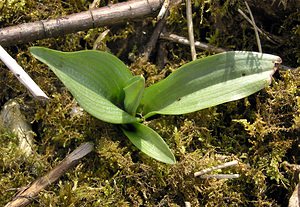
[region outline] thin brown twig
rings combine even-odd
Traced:
[[[71,153],[58,165],[45,175],[43,177],[39,178],[35,181],[29,186],[25,188],[14,197],[12,201],[6,204],[5,207],[23,207],[29,204],[33,200],[35,196],[37,196],[39,192],[57,180],[68,170],[78,164],[79,160],[88,154],[93,150],[93,144],[89,142],[85,142],[87,143],[82,144]]]
[[[245,4],[249,12],[252,23],[253,27],[254,25],[254,30],[257,42],[258,50],[261,54],[262,52],[262,48],[260,39],[257,28],[255,21],[250,8],[246,0],[245,3]]]
[[[197,56],[196,55],[195,45],[194,36],[193,28],[192,15],[192,11],[191,0],[186,0],[186,10],[187,22],[189,38],[190,46],[191,50],[192,60],[196,60]]]
[[[151,53],[155,47],[158,39],[162,30],[165,25],[167,20],[166,19],[169,14],[169,12],[167,9],[166,13],[162,19],[158,21],[158,22],[151,36],[149,41],[146,46],[142,55],[142,57],[144,61],[148,61],[149,57]]]

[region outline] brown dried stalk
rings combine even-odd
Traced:
[[[70,154],[58,165],[49,172],[44,176],[38,179],[32,183],[29,187],[25,187],[25,189],[20,192],[14,197],[12,201],[6,204],[5,207],[22,207],[27,205],[33,200],[35,196],[37,196],[39,192],[57,180],[68,170],[78,164],[79,160],[88,154],[93,150],[93,144],[88,142],[81,145]]]

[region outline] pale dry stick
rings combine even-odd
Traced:
[[[39,192],[57,180],[68,170],[78,164],[79,160],[88,154],[92,151],[94,147],[92,143],[88,142],[86,142],[81,145],[68,155],[66,157],[64,160],[44,176],[40,178],[39,178],[30,185],[20,192],[14,197],[12,201],[6,204],[5,207],[23,207],[29,204],[33,200],[35,196],[37,196]]]
[[[261,53],[262,53],[262,48],[260,39],[257,28],[255,21],[250,8],[246,0],[245,3],[245,4],[249,12],[252,23],[254,27],[254,30],[257,42],[258,47],[258,51]]]
[[[238,178],[241,176],[238,174],[211,174],[207,175],[201,175],[200,178],[205,179],[211,178],[222,179],[229,179]]]
[[[236,160],[228,162],[227,162],[216,166],[205,169],[195,173],[194,174],[195,177],[199,176],[212,172],[212,171],[225,168],[239,164],[238,163],[238,161]]]
[[[163,19],[165,15],[167,10],[168,10],[170,4],[170,0],[164,0],[164,2],[157,17],[157,19],[158,21],[162,19],[162,17]]]
[[[1,45],[0,46],[0,58],[4,63],[16,77],[30,92],[34,97],[38,99],[45,100],[50,99],[30,77],[16,61],[16,60],[11,57]]]
[[[143,20],[146,16],[155,16],[160,8],[161,8],[162,0],[132,0],[111,5],[78,13],[73,14],[54,19],[42,20],[34,22],[17,25],[0,29],[0,45],[5,46],[20,44],[46,38],[62,36],[67,34],[99,27],[106,26],[129,21],[130,20]]]
[[[190,41],[187,38],[173,34],[161,33],[160,35],[160,39],[168,40],[174,42],[186,45],[190,45]],[[197,41],[195,41],[195,46],[197,49],[206,50],[211,52],[222,53],[220,52],[225,52],[226,50],[222,48],[216,47],[212,45],[204,43]]]
[[[187,201],[185,203],[185,207],[191,207],[191,203]]]
[[[195,45],[194,36],[193,28],[192,15],[192,11],[191,0],[186,0],[186,10],[187,22],[189,38],[190,46],[191,50],[192,60],[196,60],[197,56],[196,55]]]

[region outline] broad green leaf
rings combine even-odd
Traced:
[[[127,82],[133,77],[127,67],[117,58],[109,53],[96,51],[62,52],[40,47],[31,47],[30,52],[38,59],[48,65],[69,90],[81,106],[89,113],[99,119],[107,122],[119,124],[136,122],[138,120],[117,106],[123,106],[124,94],[123,88],[125,87]]]
[[[132,123],[134,124],[130,124],[127,126],[122,126],[122,129],[124,133],[136,147],[149,156],[157,160],[165,163],[172,164],[177,163],[173,154],[170,150],[168,146],[165,142],[161,137],[160,135],[150,128],[142,124],[138,123]]]
[[[165,79],[145,89],[144,95],[141,101],[143,113],[146,118],[156,114],[168,114],[172,115],[189,113],[209,107],[235,100],[248,96],[260,90],[271,83],[271,78],[276,69],[275,65],[281,62],[280,57],[272,55],[254,52],[238,51],[233,52],[227,52],[196,60],[184,65],[180,68],[171,74]]]
[[[135,76],[130,80],[128,85],[124,88],[125,95],[124,106],[126,111],[130,114],[134,116],[135,116],[136,112],[143,94],[145,86],[145,79],[141,76]]]

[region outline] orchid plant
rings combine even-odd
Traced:
[[[226,52],[192,61],[182,66],[163,80],[145,88],[145,79],[141,76],[133,76],[125,64],[115,56],[106,52],[91,50],[72,52],[63,52],[40,47],[30,47],[31,54],[39,60],[48,65],[51,69],[64,84],[75,98],[81,107],[93,116],[103,121],[119,125],[123,132],[136,147],[149,156],[159,161],[173,165],[177,160],[161,136],[151,128],[142,123],[155,114],[176,115],[189,113],[248,96],[262,89],[271,83],[272,76],[281,60],[279,56],[254,52],[238,51]]]

